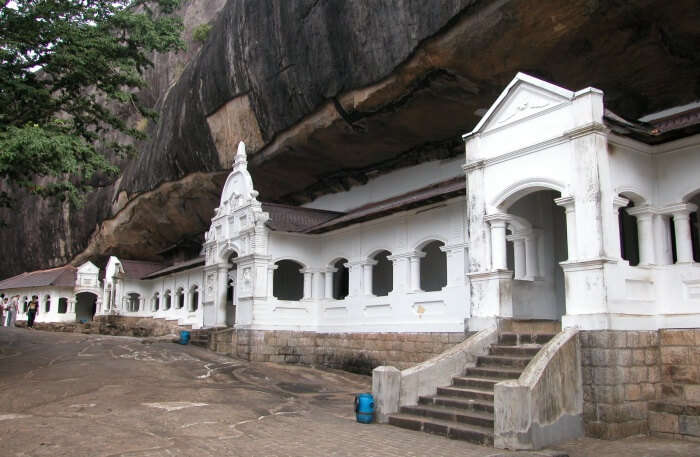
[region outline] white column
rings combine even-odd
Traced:
[[[402,254],[391,255],[386,258],[392,262],[393,284],[393,292],[400,293],[405,293],[410,287],[410,267],[409,258],[410,254],[406,253],[400,253]]]
[[[228,263],[226,262],[217,266],[217,278],[218,290],[217,290],[215,307],[216,313],[216,326],[226,326],[226,309],[228,281]],[[171,313],[174,306],[172,291],[171,289],[171,307],[168,313]]]
[[[643,206],[630,208],[625,210],[629,214],[636,217],[637,222],[639,257],[639,265],[650,265],[655,264],[653,222],[654,210],[647,205]]]
[[[525,279],[526,273],[526,252],[525,239],[523,236],[518,235],[511,237],[506,238],[514,243],[514,279],[518,279],[520,280]]]
[[[697,210],[697,205],[686,203],[679,205],[674,205],[671,214],[673,218],[675,234],[676,244],[677,263],[689,263],[693,262],[692,242],[689,217],[690,213]]]
[[[508,218],[507,214],[500,213],[487,216],[485,219],[489,222],[491,234],[491,250],[492,270],[507,270],[506,241],[506,222]]]
[[[312,272],[307,269],[300,270],[303,275],[303,300],[308,300],[312,298]]]
[[[323,272],[319,270],[314,270],[312,273],[312,299],[319,299],[324,296],[323,291],[324,284],[322,276]]]
[[[540,276],[539,267],[539,260],[538,258],[539,254],[537,249],[539,234],[539,232],[532,231],[525,239],[525,264],[526,276],[528,280],[533,280]]]
[[[371,260],[366,262],[362,265],[363,279],[363,291],[364,295],[372,295],[372,283],[373,279],[372,274],[372,270],[373,266],[377,264],[377,261]]]
[[[409,266],[411,273],[411,281],[409,285],[409,291],[414,292],[420,292],[420,261],[421,257],[425,257],[425,253],[421,252],[416,252],[415,254],[408,258]]]
[[[333,299],[333,274],[338,271],[336,268],[329,268],[325,270],[324,275],[325,284],[324,289],[324,299]]]
[[[358,260],[345,263],[345,267],[349,269],[349,297],[355,297],[361,295],[363,291],[362,288],[362,264],[365,262],[361,260]]]
[[[568,257],[567,261],[574,261],[577,257],[576,243],[577,243],[575,208],[575,201],[573,197],[562,197],[554,200],[554,203],[565,208],[567,235],[567,253]]]
[[[268,266],[267,275],[267,294],[268,299],[270,298],[274,298],[273,295],[274,276],[274,272],[278,267],[279,266],[273,264]]]
[[[658,265],[668,265],[673,264],[670,227],[670,216],[663,214],[656,214],[653,218],[653,233],[655,253],[655,258]]]

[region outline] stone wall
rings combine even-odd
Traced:
[[[649,430],[651,434],[664,437],[700,440],[700,329],[686,329],[682,330],[671,329],[660,331],[661,396],[658,400],[650,403],[649,408]]]
[[[584,393],[584,418],[587,435],[600,438],[615,439],[637,434],[650,433],[654,435],[678,438],[700,439],[700,329],[668,329],[657,331],[581,331],[581,339]]]
[[[583,331],[580,337],[582,353],[584,400],[584,419],[586,435],[599,438],[614,439],[648,432],[647,419],[647,407],[649,401],[658,398],[661,392],[661,370],[659,362],[659,336],[657,331]]]
[[[295,363],[341,369],[357,373],[370,374],[372,369],[381,365],[390,365],[402,369],[415,365],[441,353],[465,339],[465,333],[324,333],[281,331],[239,330],[233,332],[219,331],[211,337],[210,348],[219,352],[228,353],[246,360],[285,363]]]

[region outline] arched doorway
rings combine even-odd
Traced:
[[[514,201],[506,210],[511,218],[508,223],[507,249],[506,253],[508,269],[515,273],[512,288],[513,317],[517,319],[529,319],[560,320],[566,311],[564,273],[559,263],[568,259],[565,209],[553,201],[561,196],[559,192],[552,190],[538,190],[527,194]]]
[[[76,322],[87,322],[92,320],[96,312],[97,296],[95,293],[89,292],[82,292],[77,294],[76,295],[76,301],[75,306]]]
[[[237,303],[236,294],[237,266],[234,259],[238,257],[237,252],[233,252],[228,259],[228,268],[226,300],[226,326],[229,327],[234,326],[235,322],[236,310]]]

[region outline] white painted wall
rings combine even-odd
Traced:
[[[383,200],[457,177],[461,177],[463,173],[461,168],[463,161],[462,157],[457,157],[452,159],[431,161],[418,165],[404,168],[370,179],[366,185],[356,186],[347,191],[322,196],[303,206],[313,208],[344,212],[371,203]]]

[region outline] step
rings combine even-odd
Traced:
[[[483,411],[493,413],[494,409],[493,401],[474,399],[468,399],[456,397],[444,396],[434,395],[436,396],[420,396],[417,402],[422,405],[433,405],[442,406],[465,410]]]
[[[494,398],[494,392],[483,389],[471,388],[464,388],[451,386],[449,387],[437,387],[437,395],[444,396],[449,396],[470,399],[474,399],[487,400],[492,402]]]
[[[542,346],[534,344],[529,344],[527,345],[512,346],[510,345],[491,345],[489,349],[489,355],[504,355],[520,357],[534,357],[538,353]]]
[[[501,333],[499,336],[499,345],[507,345],[530,344],[534,343],[539,344],[545,344],[555,336],[554,334],[532,334],[510,333]]]
[[[501,367],[516,368],[524,369],[533,357],[531,357],[500,356],[496,355],[477,356],[477,366]]]
[[[507,367],[495,367],[483,366],[481,367],[468,367],[465,371],[465,376],[472,377],[497,378],[502,380],[509,379],[518,379],[522,373],[522,369]]]
[[[421,416],[436,419],[456,422],[490,428],[492,429],[494,425],[494,420],[493,413],[489,412],[472,410],[465,410],[460,408],[456,408],[434,405],[418,405],[414,406],[406,406],[401,408],[400,414],[404,414],[416,416]]]
[[[471,442],[477,444],[489,446],[493,446],[493,430],[488,428],[442,420],[404,414],[398,414],[389,416],[389,424],[412,430],[421,431],[428,433],[444,436],[453,439],[457,439]]]
[[[453,386],[460,387],[466,387],[486,390],[493,391],[495,384],[496,384],[505,380],[501,378],[491,378],[476,376],[454,376],[453,379]]]

